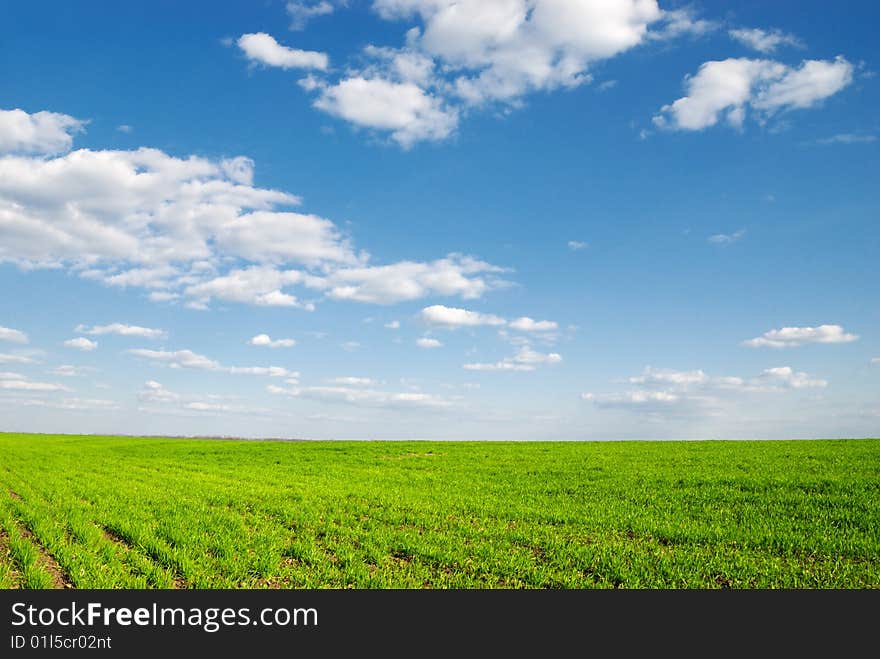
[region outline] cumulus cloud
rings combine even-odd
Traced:
[[[272,366],[243,367],[222,365],[217,361],[189,350],[166,351],[162,350],[136,349],[130,349],[128,353],[148,360],[158,364],[162,364],[175,369],[192,369],[226,373],[234,375],[252,375],[276,377],[295,377],[299,374],[282,367]]]
[[[400,322],[396,320],[394,320],[384,324],[384,327],[389,329],[393,329],[395,330],[400,328]]]
[[[96,325],[90,328],[85,325],[78,325],[75,329],[76,332],[91,335],[98,335],[113,334],[123,336],[134,336],[142,338],[155,339],[167,338],[167,333],[163,330],[119,323],[113,323],[106,325]]]
[[[461,308],[447,307],[443,305],[433,305],[422,309],[420,316],[421,320],[431,325],[450,328],[485,326],[501,326],[507,324],[503,318],[490,314],[485,314]]]
[[[300,80],[301,87],[314,96],[314,107],[360,127],[386,135],[406,149],[418,142],[445,140],[455,133],[461,116],[472,109],[495,104],[517,107],[528,93],[576,87],[591,82],[591,66],[655,38],[669,38],[706,31],[710,24],[693,18],[686,10],[663,12],[654,0],[621,0],[614,2],[539,0],[374,0],[373,9],[382,19],[407,22],[404,41],[397,48],[367,44],[361,56],[339,76],[318,77],[312,74]],[[329,13],[334,7],[327,1],[308,3],[298,1],[287,5],[296,29],[312,16]],[[278,64],[289,57],[269,35],[260,35],[255,60]],[[652,23],[659,25],[656,35],[648,31]]]
[[[515,355],[505,358],[499,362],[489,363],[467,363],[462,366],[465,370],[494,372],[503,371],[534,371],[540,366],[557,364],[562,361],[562,357],[557,353],[540,353],[525,345],[520,348]]]
[[[268,334],[260,334],[251,338],[248,343],[251,345],[256,346],[274,348],[292,347],[296,345],[296,341],[293,339],[277,339],[273,340]]]
[[[481,326],[506,327],[517,331],[529,333],[540,333],[553,331],[558,329],[558,325],[555,321],[543,320],[538,321],[526,316],[516,318],[509,321],[497,315],[483,313],[461,308],[449,307],[442,305],[433,305],[423,309],[420,313],[420,320],[432,326],[450,329]]]
[[[138,395],[139,400],[143,402],[162,403],[175,402],[181,399],[179,395],[166,389],[162,384],[154,380],[149,380],[144,383],[142,391]]]
[[[508,285],[497,275],[507,270],[471,257],[459,254],[450,254],[445,258],[430,262],[417,262],[407,261],[381,266],[369,266],[337,269],[322,279],[314,279],[308,284],[318,288],[326,289],[328,298],[380,304],[390,304],[418,299],[429,295],[458,296],[464,299],[477,299],[487,292]]]
[[[0,326],[0,341],[4,341],[23,344],[28,343],[28,338],[26,333],[15,329]]]
[[[587,242],[575,240],[569,240],[567,244],[568,248],[572,251],[579,251],[585,249],[589,246]]]
[[[64,346],[84,351],[93,351],[98,347],[98,343],[83,337],[75,337],[77,338],[70,339],[63,342]]]
[[[654,124],[661,128],[684,130],[701,130],[715,125],[722,119],[737,129],[743,125],[749,107],[761,122],[777,112],[811,107],[847,87],[853,80],[853,65],[841,56],[832,61],[805,60],[798,69],[774,61],[760,59],[734,58],[703,63],[695,75],[686,79],[687,95],[662,108],[653,119]]]
[[[543,332],[558,330],[558,322],[545,320],[537,321],[528,317],[521,317],[510,321],[508,326],[512,329],[525,332]]]
[[[30,114],[20,109],[6,110],[0,109],[0,155],[10,153],[25,154],[50,155],[67,151],[72,143],[74,134],[82,130],[86,122],[77,119],[68,115],[52,112],[42,111]]]
[[[416,340],[416,345],[421,348],[426,349],[438,348],[443,346],[442,342],[436,339],[428,337],[423,337]]]
[[[770,330],[758,337],[746,341],[742,344],[749,347],[772,347],[776,348],[793,347],[812,343],[827,344],[846,343],[858,340],[858,335],[846,332],[841,325],[821,325],[816,327],[786,327]]]
[[[251,62],[284,69],[309,69],[326,70],[329,64],[329,58],[325,53],[313,51],[306,51],[282,46],[271,35],[264,33],[249,33],[241,36],[237,41],[237,45]]]
[[[440,99],[411,82],[398,82],[377,78],[367,78],[356,76],[341,80],[333,85],[324,87],[314,103],[315,107],[356,125],[390,132],[391,137],[403,147],[408,148],[418,141],[437,141],[448,137],[455,129],[458,123],[458,111],[449,107]]]
[[[361,387],[327,386],[296,387],[288,389],[270,385],[266,390],[271,394],[305,398],[324,402],[344,403],[357,406],[371,407],[392,408],[442,409],[452,407],[454,401],[431,394],[411,392],[391,392]]]
[[[262,306],[314,309],[314,301],[301,299],[293,287],[306,288],[330,299],[389,304],[435,294],[473,299],[506,283],[498,275],[505,270],[469,256],[454,253],[429,262],[403,261],[384,265],[371,263],[368,252],[354,250],[349,238],[329,219],[288,210],[301,202],[294,194],[252,186],[254,162],[244,157],[211,160],[198,157],[176,158],[154,149],[141,148],[133,151],[78,150],[52,158],[0,155],[0,262],[10,262],[25,268],[66,268],[82,277],[112,286],[144,288],[154,301],[205,309],[214,300]]]
[[[798,38],[792,35],[784,33],[779,30],[773,30],[767,31],[757,28],[750,29],[744,28],[739,29],[731,29],[728,33],[731,38],[750,48],[765,54],[771,53],[781,46],[788,46],[802,49],[803,45]]]

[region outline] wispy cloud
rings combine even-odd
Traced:
[[[707,241],[714,244],[731,244],[740,240],[746,233],[745,229],[741,229],[731,234],[715,234],[708,237]]]
[[[758,337],[743,342],[743,345],[754,348],[763,347],[783,348],[788,347],[794,347],[812,343],[821,344],[835,344],[852,342],[858,339],[858,335],[846,332],[841,325],[821,325],[816,327],[786,327],[770,330]]]

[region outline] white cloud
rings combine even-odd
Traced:
[[[450,328],[485,326],[501,326],[507,324],[504,319],[494,315],[477,312],[461,308],[448,307],[441,305],[433,305],[422,309],[420,315],[421,319],[428,324]]]
[[[627,392],[607,394],[599,394],[587,393],[581,394],[582,399],[593,403],[600,407],[620,407],[629,408],[635,406],[643,406],[656,404],[669,405],[681,402],[681,396],[663,391],[647,391],[637,390]]]
[[[741,229],[731,234],[715,234],[708,237],[706,241],[717,244],[730,244],[738,241],[746,234],[745,229]]]
[[[782,386],[796,389],[817,387],[824,388],[828,384],[826,380],[811,378],[806,372],[795,372],[791,367],[786,366],[766,369],[762,372],[762,377],[770,380]]]
[[[289,28],[294,31],[298,31],[303,30],[308,22],[313,18],[326,15],[333,13],[335,9],[334,5],[326,0],[320,0],[313,2],[306,2],[302,0],[291,0],[287,2],[286,9],[291,21]]]
[[[0,372],[0,380],[22,380],[27,379],[26,376],[17,373],[11,372]]]
[[[827,387],[828,381],[795,371],[788,366],[764,369],[757,377],[747,378],[732,376],[711,376],[701,369],[685,371],[647,367],[641,375],[630,377],[624,380],[627,384],[640,385],[640,389],[609,393],[583,393],[581,398],[603,408],[620,408],[655,416],[688,414],[693,415],[714,414],[725,405],[757,395],[779,395],[792,390]]]
[[[332,383],[348,386],[374,386],[378,384],[374,379],[362,377],[355,377],[350,376],[346,377],[338,377],[331,380]]]
[[[10,153],[50,155],[67,151],[72,143],[73,135],[82,130],[86,122],[64,114],[43,111],[31,114],[20,109],[6,110],[0,109],[0,154]]]
[[[32,363],[35,361],[31,358],[26,356],[6,353],[0,353],[0,364],[7,363],[16,363],[23,364]]]
[[[0,341],[4,341],[23,344],[28,343],[28,339],[27,334],[21,331],[6,327],[0,326]]]
[[[491,290],[507,285],[495,275],[506,270],[474,258],[458,254],[450,254],[445,258],[430,262],[420,262],[404,261],[389,265],[342,268],[331,273],[323,280],[314,279],[310,285],[327,288],[327,295],[332,299],[381,304],[390,304],[417,299],[430,295],[459,296],[465,299],[476,299]]]
[[[385,323],[384,327],[389,329],[393,329],[395,330],[400,328],[400,323],[398,320],[394,320],[387,323]]]
[[[41,407],[71,411],[105,411],[119,409],[119,405],[115,401],[104,399],[89,399],[74,397],[70,397],[59,400],[31,399],[21,401],[21,404],[30,407]]]
[[[776,348],[793,347],[811,343],[827,344],[852,342],[858,339],[857,335],[846,332],[841,325],[821,325],[817,327],[786,327],[770,330],[758,337],[746,341],[742,344],[749,347],[772,347]]]
[[[709,378],[704,371],[700,370],[684,371],[677,371],[665,369],[655,369],[651,367],[647,367],[641,375],[628,378],[627,381],[633,384],[644,384],[681,385],[702,384],[708,382]]]
[[[98,335],[113,334],[123,336],[134,336],[142,338],[155,339],[167,338],[167,333],[163,330],[119,323],[111,323],[111,324],[99,326],[97,325],[90,328],[85,325],[80,325],[75,328],[75,332],[91,335]]]
[[[443,346],[443,343],[436,339],[427,337],[423,337],[416,340],[416,345],[421,348],[426,349],[438,348]]]
[[[493,363],[468,363],[463,365],[463,369],[474,371],[534,371],[539,366],[556,364],[562,362],[562,357],[557,353],[551,353],[547,354],[534,351],[528,346],[522,346],[514,356],[505,358],[501,361]]]
[[[658,26],[648,34],[649,38],[666,41],[686,36],[699,37],[714,31],[719,27],[718,23],[705,19],[696,18],[692,10],[687,8],[672,10],[664,10]]]
[[[280,270],[270,266],[252,266],[247,268],[234,270],[220,276],[188,286],[184,291],[185,295],[205,306],[213,299],[265,306],[292,307],[314,309],[313,305],[301,302],[297,297],[283,292],[281,288],[296,284],[302,284],[307,276],[299,270]]]
[[[63,342],[64,346],[77,349],[83,351],[93,351],[98,347],[98,343],[83,337],[75,337],[77,338],[70,339]]]
[[[412,82],[395,82],[377,78],[367,78],[356,76],[344,79],[331,86],[324,87],[314,103],[315,107],[359,126],[388,131],[393,139],[406,149],[416,142],[426,140],[435,141],[448,137],[458,125],[458,112]]]
[[[166,389],[162,384],[154,380],[149,380],[144,383],[144,389],[139,393],[138,397],[142,402],[165,403],[178,401],[180,397],[179,395]]]
[[[451,400],[430,394],[413,392],[390,392],[360,387],[326,386],[299,387],[287,389],[270,385],[267,389],[272,394],[306,398],[318,401],[344,403],[363,407],[442,409],[450,407],[455,403]]]
[[[117,132],[123,132],[121,133],[129,134],[133,132],[133,128],[131,125],[125,124],[121,124],[116,127]]]
[[[655,0],[620,0],[614,2],[538,0],[374,0],[373,8],[384,20],[409,20],[405,43],[400,48],[366,46],[359,67],[349,67],[339,79],[327,81],[310,76],[299,82],[306,91],[316,94],[314,106],[358,126],[387,133],[405,149],[417,142],[444,140],[455,133],[460,116],[470,108],[498,103],[515,108],[528,93],[576,87],[591,81],[590,65],[628,50],[649,39],[648,25],[659,21],[669,37],[701,31],[708,23],[693,20],[684,12],[661,12]]]
[[[572,251],[579,251],[585,249],[589,246],[587,242],[575,240],[569,240],[567,244],[568,248]]]
[[[166,351],[162,350],[136,349],[126,351],[130,354],[147,359],[153,362],[163,364],[176,369],[180,368],[221,372],[236,375],[252,375],[276,377],[295,377],[299,374],[285,368],[276,366],[258,367],[223,366],[217,361],[189,350]]]
[[[237,41],[237,45],[251,62],[284,69],[299,68],[325,70],[329,64],[329,58],[325,53],[313,51],[306,51],[282,46],[271,35],[264,33],[249,33],[241,36]]]
[[[72,365],[61,365],[49,372],[55,375],[65,377],[71,377],[82,376],[90,370],[92,370],[85,367],[81,367]]]
[[[876,357],[871,359],[871,363],[876,365],[880,365],[880,357]]]
[[[536,321],[528,317],[521,317],[510,321],[509,326],[512,329],[527,332],[543,332],[552,331],[558,329],[558,322],[545,320]]]
[[[215,300],[262,306],[314,309],[314,302],[301,300],[291,287],[305,287],[332,299],[387,304],[433,295],[457,296],[471,300],[505,284],[497,275],[505,270],[468,256],[454,254],[429,262],[402,261],[385,265],[369,263],[368,253],[354,250],[348,237],[329,219],[284,209],[301,201],[287,192],[253,187],[253,161],[242,157],[213,160],[198,157],[176,158],[154,149],[143,148],[132,151],[102,151],[78,150],[52,159],[0,155],[0,262],[10,262],[24,268],[64,268],[85,278],[113,286],[145,288],[153,301],[179,303],[202,310]]]
[[[548,332],[558,329],[558,322],[546,320],[537,321],[529,317],[520,317],[510,321],[492,314],[486,314],[461,308],[448,307],[443,305],[433,305],[423,309],[420,313],[421,320],[429,325],[451,329],[466,327],[491,326],[497,327],[506,326],[522,332]]]
[[[18,379],[12,378],[0,378],[0,389],[6,390],[25,391],[40,391],[44,392],[63,391],[69,391],[69,389],[61,384],[32,381],[20,375]],[[17,375],[15,374],[7,373],[3,375]]]
[[[268,334],[260,334],[251,338],[248,343],[251,345],[256,346],[273,348],[292,347],[296,345],[296,341],[293,339],[277,339],[273,340]]]
[[[731,38],[750,48],[766,54],[774,52],[779,46],[789,46],[799,48],[803,47],[801,41],[792,35],[784,33],[779,30],[774,30],[766,31],[758,28],[750,29],[742,28],[744,29],[731,29],[728,33]]]
[[[357,341],[347,341],[340,344],[343,349],[348,352],[352,352],[358,350],[362,345]]]
[[[877,136],[872,134],[844,133],[840,133],[827,138],[817,139],[814,143],[821,145],[846,144],[865,144],[877,141]]]
[[[695,75],[686,79],[687,95],[666,106],[652,120],[657,127],[685,130],[701,130],[714,125],[722,118],[737,129],[744,124],[747,106],[757,113],[760,121],[779,111],[811,107],[838,92],[850,84],[853,78],[853,66],[842,56],[832,61],[806,60],[796,69],[774,61],[742,58],[703,63]]]

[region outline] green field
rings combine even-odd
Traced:
[[[880,588],[880,440],[705,442],[514,443],[458,442],[283,442],[0,434],[0,587],[7,588],[691,588]]]

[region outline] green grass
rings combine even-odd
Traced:
[[[68,582],[77,588],[721,588],[880,588],[880,440],[708,442],[519,443],[455,442],[271,442],[0,434],[0,587],[52,587],[40,555],[54,559]]]

